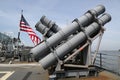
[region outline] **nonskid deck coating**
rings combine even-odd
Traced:
[[[47,70],[44,70],[41,66],[41,65],[37,63],[32,63],[28,64],[24,63],[26,64],[0,64],[0,72],[8,71],[8,72],[12,71],[10,72],[14,71],[14,73],[12,75],[8,76],[9,77],[5,80],[49,80],[48,76],[49,77]],[[120,76],[118,76],[114,74],[107,71],[101,71],[97,77],[88,77],[74,78],[70,78],[58,79],[61,80],[120,80]],[[4,77],[6,75],[4,74],[2,75],[1,73],[2,77],[1,75],[0,78]]]

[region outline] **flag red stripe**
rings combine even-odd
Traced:
[[[32,31],[23,29],[19,29],[22,31],[27,32],[34,32]]]
[[[20,30],[28,33],[29,36],[34,44],[37,45],[39,42],[40,44],[41,39],[40,39],[29,25],[23,16],[22,14],[20,24]]]
[[[21,28],[19,29],[24,30],[28,32],[35,32],[31,29]]]
[[[31,29],[30,27],[24,25],[20,25],[20,28],[24,28]]]

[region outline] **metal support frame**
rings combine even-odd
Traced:
[[[62,69],[61,68],[62,63],[63,65],[63,61],[59,59],[58,55],[57,55],[55,50],[53,49],[52,48],[53,53],[57,59],[58,63],[55,69],[55,71],[61,71]]]
[[[52,50],[54,53],[54,54],[57,58],[58,62],[56,67],[55,70],[56,78],[60,73],[60,75],[64,74],[65,77],[70,77],[71,74],[77,77],[80,76],[90,76],[90,73],[93,72],[94,72],[94,76],[97,76],[98,73],[95,67],[93,66],[92,68],[91,65],[94,65],[94,62],[96,58],[96,56],[98,52],[100,45],[103,34],[105,29],[103,28],[102,27],[98,34],[94,37],[92,38],[88,37],[88,38],[87,42],[73,53],[64,60],[65,61],[60,60],[55,51],[55,50],[52,49]],[[88,48],[87,55],[88,53],[87,60],[87,64],[85,65],[79,65],[69,64],[65,64],[65,63],[76,55],[80,53],[78,52],[80,52],[86,47],[88,46]],[[93,58],[91,58],[91,49],[92,41],[96,39],[98,36],[99,38],[98,44],[96,50],[96,51]],[[64,64],[64,67],[70,67],[74,69],[75,68],[80,68],[85,70],[78,70],[80,71],[76,70],[71,70],[73,71],[69,70],[65,71],[60,67]],[[81,75],[81,73],[85,73],[87,75]]]
[[[55,73],[58,72],[57,74],[59,74],[59,71],[61,75],[61,70],[62,70],[61,66],[63,65],[64,69],[63,67],[64,70],[62,71],[66,73],[67,70],[68,73],[68,75],[70,70],[70,74],[74,74],[75,73],[77,76],[76,72],[77,74],[79,69],[83,69],[84,67],[84,69],[87,73],[88,75],[86,76],[93,75],[95,76],[97,72],[96,68],[93,66],[96,58],[96,56],[98,52],[102,38],[104,31],[103,25],[104,25],[103,21],[105,21],[104,16],[102,20],[102,16],[100,21],[93,13],[92,16],[94,16],[95,20],[94,18],[95,24],[96,22],[99,27],[100,25],[100,29],[96,36],[93,34],[95,36],[91,38],[89,34],[86,30],[87,30],[88,29],[89,32],[89,29],[89,28],[85,28],[87,29],[85,29],[81,23],[80,23],[78,19],[73,20],[78,24],[79,28],[78,32],[80,30],[84,34],[84,38],[85,37],[87,41],[84,45],[80,46],[80,47],[79,49],[75,48],[73,49],[77,49],[75,52],[70,55],[64,60],[63,61],[59,59],[60,55],[58,58],[59,53],[58,55],[57,50],[55,52],[55,49],[50,50],[52,51],[53,54],[50,55],[54,56],[52,55],[54,54],[56,58],[56,59],[54,57],[54,61],[53,61],[54,63],[57,58],[57,60],[56,62],[58,62],[57,65],[55,69]],[[79,54],[81,53],[78,53],[82,51],[83,53],[82,58],[83,56],[82,65],[81,64],[77,65],[73,64],[69,63],[71,64],[66,64],[66,62],[78,54]],[[96,50],[94,54],[93,58],[91,58],[91,47],[93,40],[95,40],[98,36],[99,38],[99,40],[97,45]],[[43,60],[43,62],[45,61],[44,60],[45,58],[41,60],[41,64]],[[93,27],[96,28],[96,27],[92,26],[92,27],[91,26],[90,28],[91,30],[92,28]],[[60,51],[61,49],[61,46],[58,50]],[[65,45],[66,45],[70,46],[66,43]],[[62,47],[63,48],[64,48],[64,44]],[[80,40],[76,41],[79,42],[79,41]],[[66,49],[66,50],[70,51],[67,49]],[[44,66],[46,64],[42,65]],[[72,73],[73,70],[74,73]],[[81,76],[80,74],[79,76]],[[46,69],[46,66],[45,67]],[[78,71],[75,71],[76,70]]]
[[[90,39],[82,46],[68,57],[63,61],[64,63],[71,59],[72,58],[76,55],[80,53],[79,52],[83,50],[85,47],[89,45],[89,48],[88,53],[91,53],[91,45],[92,43],[91,42],[97,38],[99,35],[99,40],[100,38],[99,43],[96,50],[98,52],[100,46],[101,38],[102,40],[103,30],[99,30],[101,31],[98,33],[99,34],[94,37]],[[97,53],[96,52],[96,54],[97,54]],[[93,64],[93,61],[92,62]]]
[[[98,51],[99,51],[100,44],[103,36],[104,31],[104,27],[103,29],[102,27],[99,33],[99,40],[95,51],[93,57],[92,61],[92,65],[94,65]]]
[[[63,61],[59,59],[58,54],[57,56],[55,48],[50,47],[48,44],[50,44],[46,41],[46,37],[44,35],[43,37],[46,44],[49,48],[50,50],[54,55],[57,59],[58,63],[55,69],[55,71],[61,71],[62,69],[61,68],[62,63],[63,65]]]

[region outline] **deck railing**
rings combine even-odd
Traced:
[[[118,55],[114,54],[116,55],[103,53],[98,53],[96,57],[95,64],[94,62],[95,65],[110,71],[115,73],[119,75],[120,75],[120,55]]]

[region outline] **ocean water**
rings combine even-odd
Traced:
[[[120,75],[120,51],[99,51],[99,53],[98,53],[96,58],[95,65],[100,66],[100,53],[102,57],[102,59],[101,57],[102,63],[102,67],[115,73]]]

